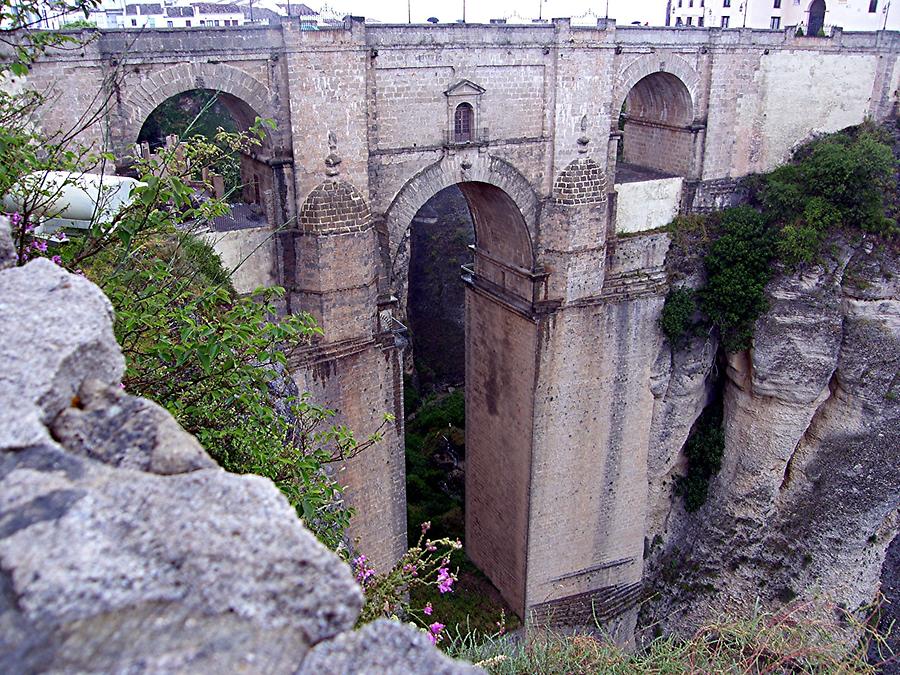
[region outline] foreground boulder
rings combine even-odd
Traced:
[[[411,627],[379,624],[350,634],[363,600],[350,569],[307,532],[282,494],[265,478],[227,474],[160,406],[120,391],[124,362],[112,331],[112,306],[96,286],[40,258],[25,266],[0,270],[0,672],[250,672],[382,672],[382,664],[391,661],[394,672],[465,673],[476,669],[444,657]],[[315,658],[314,669],[303,662]]]

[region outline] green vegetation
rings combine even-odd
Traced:
[[[872,607],[866,607],[856,614],[820,603],[795,604],[773,613],[754,610],[747,618],[724,617],[715,623],[701,627],[690,638],[658,637],[639,649],[626,651],[605,639],[585,634],[565,634],[540,629],[523,638],[515,639],[499,635],[488,637],[459,633],[443,648],[452,656],[469,660],[492,674],[551,673],[655,674],[668,673],[807,673],[875,674],[891,655],[885,638],[871,626]],[[848,649],[848,634],[864,636],[856,646]],[[872,649],[877,663],[867,662],[867,649]]]
[[[226,468],[237,473],[256,473],[272,479],[323,543],[340,550],[350,513],[327,466],[357,454],[380,439],[380,429],[359,443],[347,428],[330,423],[335,412],[312,403],[307,395],[296,391],[285,371],[288,356],[319,332],[309,314],[281,316],[278,307],[281,289],[260,289],[251,297],[238,297],[231,287],[229,276],[211,247],[192,234],[195,228],[226,212],[228,207],[215,199],[196,204],[192,185],[222,158],[223,150],[188,141],[134,167],[143,184],[133,188],[133,202],[107,221],[98,216],[86,230],[47,237],[35,229],[67,183],[75,183],[84,171],[107,172],[115,158],[78,145],[72,139],[99,119],[102,112],[55,136],[36,132],[30,122],[45,101],[38,93],[0,94],[0,199],[14,192],[22,208],[11,216],[18,265],[40,256],[92,280],[105,291],[115,310],[114,330],[125,354],[127,368],[123,381],[128,392],[160,402]],[[260,120],[246,133],[217,131],[217,139],[228,149],[259,147],[269,125]],[[27,175],[44,176],[48,170],[68,172],[63,186],[40,179],[23,179]],[[27,70],[30,54],[20,60]]]
[[[693,318],[697,308],[694,290],[682,287],[671,289],[667,295],[661,315],[661,327],[673,348],[677,348],[689,333],[694,325]]]
[[[765,287],[778,267],[789,270],[818,261],[825,239],[838,232],[859,233],[889,241],[897,238],[898,224],[889,214],[892,196],[896,194],[897,161],[890,145],[890,136],[882,129],[866,124],[811,141],[797,150],[791,162],[771,172],[748,179],[750,205],[733,208],[717,214],[677,218],[670,226],[674,244],[673,257],[693,248],[702,252],[707,281],[697,292],[699,306],[708,321],[718,329],[724,349],[732,353],[751,347],[755,322],[766,309]],[[664,331],[674,346],[680,344],[689,327],[686,316],[690,306],[686,295],[672,291],[663,312]]]
[[[410,546],[414,546],[420,532],[420,523],[430,522],[434,536],[461,540],[465,535],[463,473],[455,466],[465,460],[465,402],[463,389],[457,389],[442,397],[430,396],[414,414],[408,417],[406,426],[407,510]],[[458,581],[452,593],[442,593],[433,585],[418,585],[410,589],[410,606],[423,607],[430,602],[434,610],[434,616],[453,630],[467,628],[482,634],[489,634],[497,630],[499,622],[512,628],[518,626],[518,619],[512,615],[496,589],[468,558],[461,548],[450,554],[450,568],[457,570]]]
[[[97,25],[96,22],[83,19],[79,19],[65,23],[61,27],[62,30],[91,29],[96,29]]]
[[[770,278],[774,244],[772,230],[768,228],[762,215],[751,207],[739,207],[723,212],[719,237],[714,240],[706,257],[707,283],[699,292],[701,310],[719,330],[723,345],[727,351],[739,351],[749,347],[752,340],[754,324],[758,316],[766,310],[765,287]]]
[[[688,474],[681,478],[676,491],[685,498],[685,508],[690,512],[697,511],[707,500],[709,479],[720,470],[725,446],[723,423],[723,413],[721,397],[717,397],[714,402],[705,409],[698,419],[684,447],[684,451],[688,461]]]

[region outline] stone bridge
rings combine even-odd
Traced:
[[[518,613],[547,612],[559,620],[622,619],[626,627],[642,581],[649,434],[662,384],[651,380],[651,365],[665,349],[657,321],[667,287],[664,265],[669,235],[655,230],[678,212],[719,208],[741,198],[736,178],[776,166],[810,135],[896,114],[900,76],[900,33],[835,33],[829,38],[807,38],[776,31],[618,27],[610,21],[591,28],[573,27],[566,18],[535,26],[452,25],[416,26],[368,25],[349,18],[341,30],[301,31],[297,22],[276,28],[192,29],[102,33],[79,53],[51,54],[34,68],[31,80],[57,97],[45,127],[63,126],[106,94],[110,112],[86,136],[124,157],[150,112],[169,97],[191,89],[216,89],[238,122],[271,116],[279,127],[244,164],[245,180],[268,212],[270,228],[254,263],[263,281],[284,284],[288,311],[310,310],[324,327],[325,337],[292,365],[299,385],[335,407],[361,436],[377,428],[385,411],[397,415],[380,446],[353,460],[342,474],[357,512],[351,532],[380,569],[397,559],[406,547],[401,349],[392,331],[394,316],[402,316],[408,265],[408,230],[417,210],[441,189],[458,184],[469,204],[477,232],[473,266],[466,271],[466,549]]]

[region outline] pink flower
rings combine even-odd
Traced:
[[[445,625],[439,622],[435,622],[429,626],[430,631],[428,636],[432,644],[435,644],[442,639],[441,632],[444,629]]]
[[[365,585],[370,578],[376,575],[376,571],[372,568],[368,567],[367,563],[367,559],[365,555],[359,555],[353,562],[353,564],[356,569],[356,579],[361,585]]]
[[[433,610],[431,603],[429,602],[424,606],[423,610],[424,614],[429,616],[432,614]]]
[[[438,588],[441,594],[452,592],[452,586],[454,579],[447,568],[441,567],[438,571],[438,576],[437,580],[438,584]]]
[[[426,521],[421,524],[421,530],[423,535],[430,529],[431,525],[430,521]]]
[[[410,563],[403,566],[403,571],[412,575],[410,576],[417,576],[417,566]]]

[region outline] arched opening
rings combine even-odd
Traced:
[[[665,72],[657,72],[646,76],[637,82],[626,96],[621,113],[620,126],[623,132],[621,152],[622,162],[617,169],[617,182],[628,182],[629,174],[634,174],[636,180],[659,177],[687,176],[691,170],[692,152],[692,134],[689,128],[693,119],[693,106],[690,93],[684,83],[675,75]]]
[[[474,140],[474,110],[471,104],[463,102],[456,107],[454,114],[454,142],[459,143],[470,142]]]
[[[418,209],[410,224],[408,283],[405,306],[410,345],[405,356],[406,371],[405,392],[408,523],[411,544],[418,538],[421,522],[431,521],[433,536],[460,537],[465,547],[453,564],[460,566],[460,580],[455,594],[414,597],[416,604],[432,602],[443,623],[457,622],[484,630],[495,630],[502,610],[509,617],[523,614],[533,385],[535,325],[511,309],[507,296],[524,293],[533,261],[530,236],[522,213],[508,193],[491,184],[473,181],[459,183],[440,190]],[[460,277],[460,265],[468,269],[466,284]]]
[[[267,190],[271,189],[271,170],[265,160],[267,150],[265,139],[262,146],[234,148],[233,143],[218,133],[236,134],[248,131],[255,124],[258,114],[252,107],[239,98],[225,92],[207,89],[192,89],[171,96],[155,108],[143,122],[137,140],[142,155],[147,157],[165,147],[177,147],[181,141],[195,140],[204,144],[203,149],[195,143],[193,153],[175,152],[187,162],[196,161],[196,170],[189,166],[189,175],[197,187],[210,196],[221,198],[231,204],[231,216],[216,219],[213,224],[216,229],[233,229],[266,225],[268,205],[265,198]]]
[[[694,117],[692,98],[687,86],[676,75],[666,72],[654,72],[639,79],[629,91],[622,104],[618,125],[621,134],[615,172],[615,231],[621,233],[651,230],[666,225],[678,213],[681,206],[683,178],[692,174],[698,128],[691,125]]]
[[[824,33],[825,18],[826,10],[826,4],[824,0],[813,0],[809,7],[808,26],[808,36],[817,36]]]

